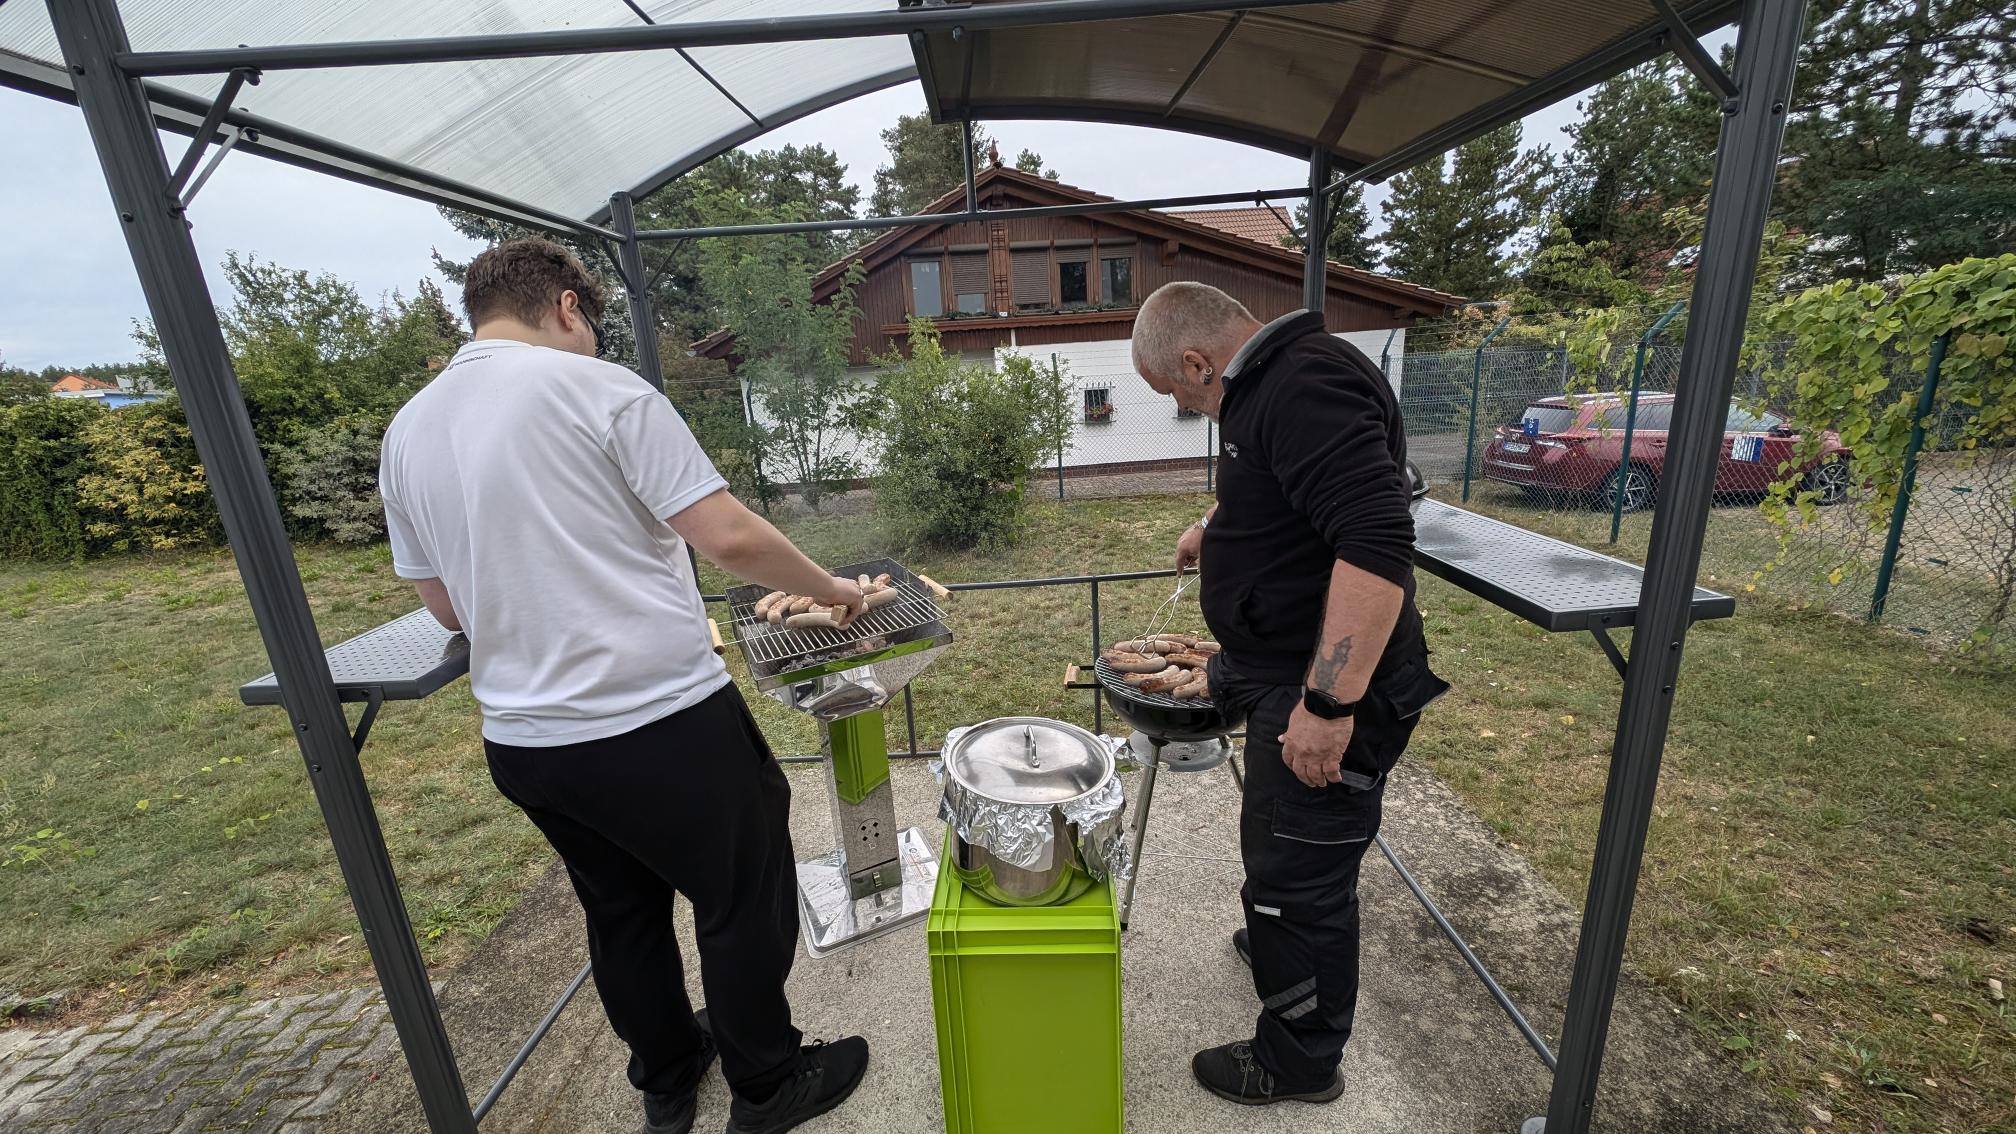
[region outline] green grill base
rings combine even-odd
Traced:
[[[967,889],[954,869],[939,870],[927,925],[946,1134],[1121,1134],[1123,1127],[1120,938],[1118,910],[1110,882],[1102,882],[1061,906],[1002,907]],[[951,861],[949,842],[940,858]]]

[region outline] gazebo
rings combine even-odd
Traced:
[[[1311,203],[1305,290],[1321,302],[1329,206],[1342,185],[1385,178],[1637,64],[1672,51],[1721,99],[1723,118],[1664,475],[1628,661],[1603,638],[1625,682],[1559,1058],[1536,1045],[1555,1070],[1545,1130],[1570,1134],[1588,1130],[1686,634],[1723,425],[1779,154],[1805,8],[1803,0],[1362,0],[1319,4],[1265,0],[556,0],[358,0],[342,4],[53,0],[0,6],[0,83],[79,104],[88,125],[289,715],[432,1131],[469,1134],[532,1045],[472,1112],[407,916],[357,755],[378,702],[352,727],[318,635],[184,215],[217,161],[236,148],[456,208],[604,244],[625,285],[634,325],[651,325],[642,246],[647,241],[1292,199]],[[983,212],[971,190],[954,214],[724,228],[638,231],[631,203],[718,154],[811,112],[915,77],[937,121],[1042,117],[1126,123],[1221,137],[1308,158],[1307,185],[1227,194]],[[1733,22],[1738,30],[1735,66],[1725,71],[1698,36]],[[639,373],[662,387],[655,340],[638,336]],[[164,152],[158,128],[191,138],[182,154]]]

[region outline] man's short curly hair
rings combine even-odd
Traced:
[[[510,316],[532,326],[539,325],[564,291],[574,291],[581,311],[591,320],[599,323],[606,303],[603,285],[568,248],[550,240],[535,237],[507,241],[482,252],[470,264],[464,280],[463,305],[472,327],[497,316]]]

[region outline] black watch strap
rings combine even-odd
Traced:
[[[1336,720],[1354,717],[1359,702],[1343,703],[1325,691],[1305,687],[1303,695],[1303,707],[1313,715],[1326,720]]]

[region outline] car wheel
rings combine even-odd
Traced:
[[[1852,487],[1849,465],[1845,461],[1833,460],[1815,467],[1806,474],[1801,489],[1816,494],[1818,504],[1825,506],[1838,505],[1846,500]]]
[[[1622,498],[1621,512],[1632,513],[1651,508],[1656,499],[1656,479],[1650,469],[1634,462],[1617,470],[1603,483],[1602,504],[1605,510],[1617,511],[1620,494]]]

